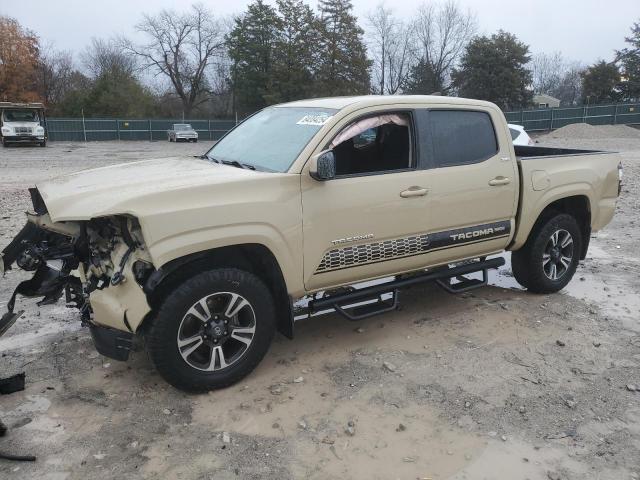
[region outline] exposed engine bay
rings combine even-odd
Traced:
[[[7,311],[0,320],[0,336],[22,315],[22,311],[14,311],[17,297],[42,297],[38,306],[56,303],[64,294],[67,306],[79,308],[83,323],[118,329],[127,329],[132,333],[149,310],[142,287],[155,269],[145,247],[138,219],[127,216],[114,216],[74,222],[52,222],[40,193],[35,187],[30,190],[34,213],[27,213],[27,223],[20,232],[2,252],[0,259],[0,273],[10,270],[15,263],[22,270],[33,272],[33,277],[19,284],[7,304]],[[133,328],[127,321],[127,310],[132,308],[135,318],[140,317]],[[118,301],[119,296],[124,298],[128,304],[123,304]],[[124,285],[131,282],[134,288]]]

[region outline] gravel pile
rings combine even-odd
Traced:
[[[574,139],[594,139],[625,138],[640,139],[640,130],[626,125],[610,125],[594,126],[584,123],[576,123],[567,125],[552,132],[547,136],[551,138]]]

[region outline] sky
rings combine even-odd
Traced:
[[[634,21],[640,21],[640,0],[508,0],[457,0],[460,6],[476,13],[480,34],[490,34],[501,28],[512,33],[529,46],[532,53],[560,51],[567,60],[575,60],[585,64],[590,64],[600,59],[613,60],[614,50],[624,48],[624,39]],[[165,9],[186,10],[194,1],[164,0],[47,0],[0,0],[0,14],[14,17],[24,26],[36,32],[44,43],[60,50],[79,52],[95,37],[107,38],[117,35],[134,36],[133,29],[143,13],[153,13]],[[199,0],[217,14],[228,16],[241,13],[250,1],[246,0]],[[401,18],[409,19],[423,0],[386,1],[385,6],[392,9]],[[365,15],[378,3],[374,0],[352,0],[355,12],[363,25]],[[316,1],[307,2],[315,7]],[[276,0],[267,0],[268,4]]]

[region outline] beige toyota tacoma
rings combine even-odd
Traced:
[[[0,335],[20,316],[14,310],[15,296],[42,297],[41,305],[64,299],[81,310],[80,318],[91,330],[98,351],[115,359],[127,360],[134,336],[139,334],[154,365],[167,382],[186,391],[202,391],[227,386],[247,375],[265,355],[276,330],[292,338],[295,317],[333,310],[353,321],[397,308],[399,288],[433,280],[451,293],[486,285],[487,271],[505,263],[501,251],[511,251],[513,275],[528,291],[546,293],[561,290],[573,276],[579,261],[585,258],[591,233],[611,221],[620,189],[621,171],[616,153],[513,145],[503,113],[492,103],[466,99],[422,96],[366,96],[306,100],[265,108],[233,129],[200,158],[180,157],[130,163],[84,171],[45,182],[31,189],[33,208],[21,233],[4,249],[0,265],[5,271],[16,265],[35,274],[18,286],[0,323]]]

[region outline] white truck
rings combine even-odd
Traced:
[[[45,147],[47,140],[44,105],[40,103],[24,103],[0,102],[0,138],[3,146],[7,148],[10,144],[17,143],[24,143],[35,144]]]

